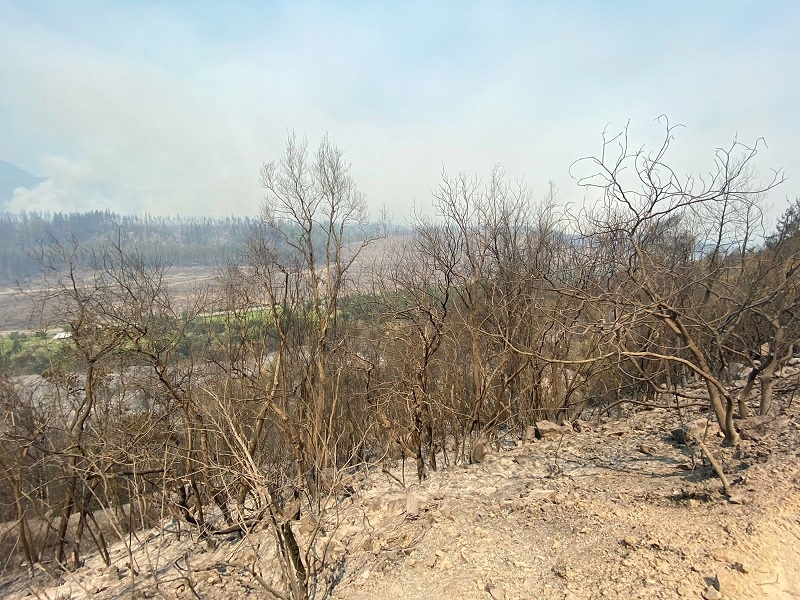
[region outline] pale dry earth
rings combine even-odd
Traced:
[[[675,441],[670,431],[686,422],[707,416],[698,410],[683,415],[663,409],[643,410],[616,418],[593,415],[547,440],[506,442],[504,449],[494,448],[480,464],[451,466],[403,489],[399,464],[387,475],[378,467],[351,475],[347,484],[356,489],[353,495],[342,494],[320,529],[314,547],[320,556],[327,550],[316,597],[325,597],[324,581],[334,584],[330,597],[375,600],[401,598],[511,599],[522,598],[800,598],[800,404],[788,391],[780,394],[772,415],[739,422],[745,439],[739,449],[725,448],[711,427],[705,441],[724,466],[732,485],[731,498],[722,495],[720,481],[697,454]],[[162,527],[135,534],[130,557],[120,542],[114,546],[112,567],[105,567],[97,556],[87,558],[85,566],[55,582],[40,570],[34,580],[20,573],[0,583],[0,596],[7,598],[270,598],[262,584],[279,587],[275,542],[266,526],[243,538],[219,536],[213,546],[166,518]],[[294,526],[304,541],[314,525],[306,516]],[[797,386],[797,374],[779,381],[779,388],[790,390]],[[405,475],[410,483],[414,466],[409,461]]]
[[[58,330],[59,314],[47,314],[42,318],[36,311],[36,298],[48,290],[41,286],[15,285],[0,286],[0,336],[16,331],[29,333],[37,327],[40,321],[55,325],[49,329],[53,333]],[[196,289],[205,286],[213,286],[215,279],[215,267],[175,267],[168,270],[166,283],[179,305],[188,301],[193,297]]]
[[[49,328],[51,333],[58,331],[59,320],[62,315],[54,313],[42,316],[36,313],[35,298],[49,290],[33,281],[32,283],[8,284],[0,284],[0,336],[16,331],[30,333],[39,326],[40,321],[54,325]],[[345,260],[354,259],[349,275],[350,285],[363,294],[373,290],[371,283],[376,271],[386,267],[387,260],[396,256],[409,238],[403,235],[393,235],[386,238],[375,239],[364,245],[358,241],[346,244],[343,253]],[[210,266],[172,267],[167,269],[165,283],[176,302],[178,307],[190,304],[197,295],[198,290],[212,290],[216,287],[218,267]]]

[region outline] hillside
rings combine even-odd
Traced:
[[[0,211],[7,209],[13,197],[14,190],[19,187],[31,188],[44,181],[44,178],[38,177],[6,161],[0,159]]]
[[[683,423],[708,421],[699,410],[680,416],[675,411],[643,410],[613,418],[587,413],[569,429],[541,428],[542,440],[509,440],[502,449],[493,448],[479,464],[454,465],[433,474],[422,484],[412,484],[411,463],[405,469],[405,489],[401,465],[377,465],[348,475],[318,528],[306,514],[293,526],[302,544],[311,544],[320,565],[317,598],[325,597],[324,582],[333,587],[330,597],[359,599],[424,598],[494,599],[537,598],[793,598],[800,593],[800,408],[792,396],[799,382],[796,368],[783,372],[778,403],[770,417],[752,417],[738,423],[744,440],[738,449],[725,448],[714,425],[705,434],[706,444],[722,463],[732,485],[729,499],[721,493],[721,484],[696,447],[692,451],[671,432]],[[83,567],[64,576],[59,585],[39,570],[35,582],[21,575],[0,585],[0,594],[6,598],[42,597],[55,598],[254,598],[281,597],[275,540],[265,523],[255,525],[248,536],[220,535],[201,541],[193,531],[164,515],[161,527],[134,534],[130,557],[121,541],[113,546],[109,568],[96,556],[88,557]]]

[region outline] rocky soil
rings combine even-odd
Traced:
[[[705,428],[707,414],[697,409],[682,415],[662,409],[640,410],[618,418],[588,415],[571,428],[542,428],[543,438],[490,449],[480,464],[453,466],[430,475],[427,481],[403,487],[399,466],[387,474],[379,468],[355,474],[348,483],[356,493],[338,497],[327,518],[317,525],[306,516],[294,525],[303,544],[316,552],[319,583],[315,595],[354,599],[435,598],[482,599],[553,598],[800,598],[800,401],[788,392],[797,386],[796,376],[782,380],[784,390],[770,416],[739,420],[743,441],[739,449],[725,448],[714,427]],[[268,587],[280,588],[276,544],[268,528],[256,529],[243,539],[218,537],[213,545],[200,539],[173,520],[165,520],[162,528],[140,532],[132,539],[130,555],[121,541],[115,545],[110,568],[97,557],[88,557],[83,568],[54,580],[41,571],[33,579],[20,573],[0,583],[0,596],[7,598],[271,598]],[[732,487],[729,498],[700,450],[678,442],[672,430],[688,423],[722,464]],[[413,470],[409,462],[406,477],[410,482]]]

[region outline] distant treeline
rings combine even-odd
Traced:
[[[107,211],[60,213],[0,213],[0,284],[7,284],[36,276],[40,267],[38,247],[56,242],[66,242],[73,240],[85,250],[121,235],[127,243],[135,244],[144,259],[159,260],[175,267],[224,265],[239,259],[247,233],[260,225],[258,219],[246,217],[228,217],[224,218],[138,215],[122,215]],[[359,241],[366,235],[375,236],[380,229],[396,234],[406,232],[406,227],[374,224],[360,227],[357,231],[350,227],[345,228],[345,241]],[[285,231],[292,237],[293,226],[287,222]],[[324,236],[323,229],[314,232],[314,237]]]
[[[7,283],[35,276],[39,268],[37,247],[56,241],[74,240],[84,247],[90,247],[105,240],[121,235],[138,246],[145,255],[152,254],[153,258],[158,257],[175,266],[197,266],[218,265],[236,259],[244,234],[255,225],[254,219],[237,217],[214,218],[196,217],[164,217],[148,215],[123,215],[100,210],[80,213],[44,213],[0,214],[0,281]]]

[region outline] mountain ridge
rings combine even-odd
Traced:
[[[46,178],[37,176],[21,168],[6,160],[0,159],[0,210],[7,210],[10,206],[11,201],[15,190],[20,187],[27,188],[31,188],[46,180]]]

